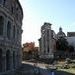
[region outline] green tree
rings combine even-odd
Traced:
[[[69,52],[74,52],[74,47],[71,45],[68,46]]]
[[[67,40],[63,37],[59,38],[56,42],[56,48],[57,50],[61,50],[66,51],[67,47],[68,49],[68,44]]]

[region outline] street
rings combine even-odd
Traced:
[[[50,71],[44,66],[48,65],[43,63],[38,63],[26,62],[22,62],[22,67],[16,71],[17,72],[13,75],[72,75],[74,74],[67,73],[63,71],[57,71],[57,70],[53,72],[52,70]]]

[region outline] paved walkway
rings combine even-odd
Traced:
[[[22,67],[16,71],[15,75],[52,75],[52,73],[46,69],[44,64],[39,64],[38,62],[37,66],[34,66],[34,63],[27,62],[23,62]],[[74,74],[70,74],[62,71],[55,71],[55,75],[72,75]]]

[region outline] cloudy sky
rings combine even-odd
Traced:
[[[41,26],[45,23],[43,22],[48,22],[52,24],[52,29],[57,33],[59,30],[60,25],[62,27],[64,32],[66,33],[70,31],[75,31],[75,27],[74,29],[75,25],[75,0],[19,0],[22,6],[24,15],[23,21],[23,25],[22,30],[23,28],[22,40],[22,44],[26,42],[35,42],[35,43],[38,47],[38,39],[40,38],[41,34],[40,30]]]

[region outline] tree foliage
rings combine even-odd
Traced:
[[[56,41],[56,48],[57,50],[61,50],[66,51],[66,50],[68,47],[68,43],[66,39],[62,37],[60,38]]]

